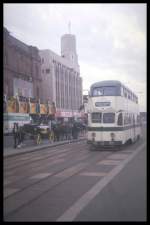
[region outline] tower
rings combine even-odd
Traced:
[[[76,40],[75,35],[71,34],[71,33],[70,29],[71,30],[70,26],[71,26],[69,22],[69,34],[64,34],[61,38],[61,56],[72,62],[73,65],[78,67],[78,57],[76,51]]]

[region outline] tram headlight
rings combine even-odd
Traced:
[[[110,133],[111,139],[113,142],[115,138],[115,134],[114,133]]]

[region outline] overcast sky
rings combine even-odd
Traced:
[[[80,68],[80,74],[83,79],[83,89],[87,91],[92,83],[103,80],[120,80],[138,95],[140,106],[140,111],[146,111],[146,96],[147,78],[146,63],[147,41],[146,37],[147,29],[147,25],[146,4],[62,4],[16,4],[4,4],[4,25],[11,33],[14,36],[25,43],[31,45],[36,46],[40,49],[50,49],[60,55],[61,54],[60,43],[60,39],[63,34],[68,33],[68,23],[71,22],[71,33],[76,35],[77,52]]]

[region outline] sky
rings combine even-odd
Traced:
[[[69,33],[69,20],[71,24],[71,34],[76,35],[76,41],[78,60],[80,67],[80,75],[83,80],[83,93],[87,93],[87,91],[94,82],[105,80],[118,80],[124,83],[129,88],[138,95],[139,99],[140,111],[147,111],[147,70],[146,72],[147,64],[146,58],[147,56],[147,13],[146,15],[147,5],[142,3],[134,4],[128,3],[122,4],[111,3],[91,4],[65,4],[56,3],[50,4],[25,4],[21,3],[17,4],[13,3],[14,4],[4,4],[4,26],[12,33],[10,34],[27,44],[35,46],[41,49],[49,49],[61,56],[61,36],[66,33]]]

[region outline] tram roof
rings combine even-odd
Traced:
[[[115,86],[113,85],[118,86],[122,85],[121,84],[121,82],[116,80],[105,80],[107,81],[103,81],[97,82],[91,85],[91,89],[92,88],[103,86],[113,86],[111,85]]]

